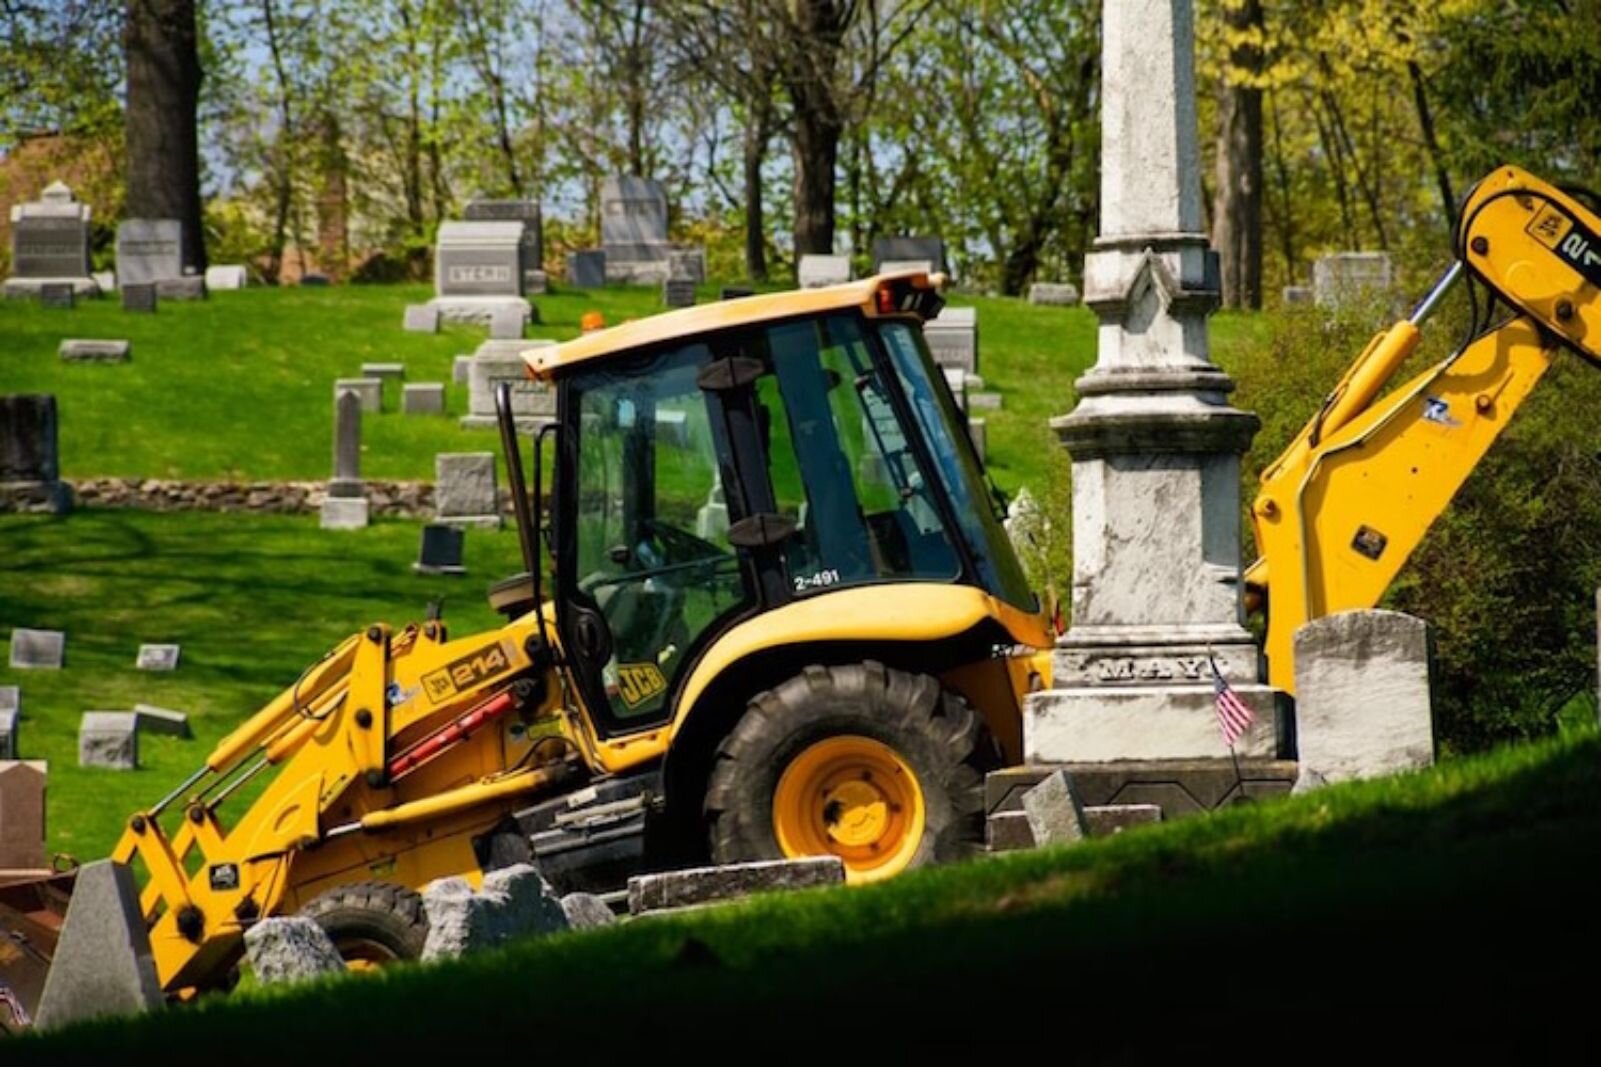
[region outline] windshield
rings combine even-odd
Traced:
[[[947,392],[934,384],[935,373],[920,330],[903,322],[889,321],[881,325],[880,332],[902,386],[938,469],[938,474],[951,501],[963,533],[975,557],[983,584],[995,595],[1026,611],[1037,611],[1037,601],[995,510],[981,469],[969,442],[958,440],[964,421]]]

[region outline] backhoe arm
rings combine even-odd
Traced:
[[[1261,558],[1245,572],[1249,590],[1268,607],[1266,648],[1272,685],[1294,693],[1293,635],[1301,624],[1325,614],[1374,606],[1446,506],[1544,374],[1560,346],[1570,347],[1594,362],[1601,331],[1601,247],[1595,240],[1601,221],[1566,194],[1515,168],[1502,168],[1481,183],[1468,198],[1458,239],[1467,262],[1454,264],[1410,318],[1375,337],[1281,457],[1264,471],[1252,518]],[[1465,269],[1520,313],[1384,396],[1379,395],[1421,341],[1420,327]]]

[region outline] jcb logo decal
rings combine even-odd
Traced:
[[[1565,213],[1548,203],[1543,203],[1526,229],[1528,233],[1547,247],[1554,250],[1572,227],[1572,221]]]
[[[1543,204],[1526,229],[1532,236],[1554,252],[1593,285],[1601,285],[1601,239],[1580,222],[1553,204]]]
[[[478,650],[424,676],[423,683],[432,702],[438,703],[509,670],[511,666],[510,658],[499,643]]]
[[[667,684],[662,672],[656,665],[647,662],[639,664],[619,664],[618,669],[618,693],[628,707],[634,708],[665,691]]]

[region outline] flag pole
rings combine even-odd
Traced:
[[[1238,798],[1235,802],[1250,802],[1251,798],[1246,794],[1243,775],[1235,745],[1225,731],[1224,736],[1236,776],[1235,786],[1238,792]],[[1213,648],[1208,643],[1207,650],[1209,666],[1213,674],[1215,687],[1227,690],[1227,683],[1217,665]]]

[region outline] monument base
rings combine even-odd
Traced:
[[[5,298],[24,299],[39,299],[45,286],[72,285],[75,295],[92,297],[101,295],[100,287],[93,278],[87,277],[31,278],[10,278],[4,284],[3,291]]]
[[[71,511],[74,499],[71,487],[64,482],[29,481],[21,482],[0,483],[0,513],[26,513],[65,514]]]
[[[1109,763],[1122,760],[1179,760],[1229,758],[1221,738],[1213,688],[1209,680],[1204,684],[1131,684],[1050,689],[1028,695],[1024,711],[1024,757],[1029,762]],[[1234,692],[1256,717],[1233,751],[1242,758],[1289,759],[1294,753],[1293,715],[1287,695],[1262,683],[1230,683]]]
[[[365,499],[337,498],[330,497],[323,502],[320,512],[320,528],[344,530],[366,528],[369,524],[369,502]]]
[[[514,415],[514,422],[520,432],[535,433],[556,421],[553,416]],[[491,415],[466,415],[459,420],[460,426],[465,429],[497,429],[499,425],[498,417]]]
[[[505,309],[520,310],[526,325],[532,313],[530,306],[524,298],[510,296],[457,297],[437,297],[429,302],[426,306],[435,310],[442,321],[476,324],[488,327],[496,312]]]
[[[438,515],[432,521],[439,525],[467,528],[500,529],[503,525],[503,518],[498,515],[468,515],[460,516]]]

